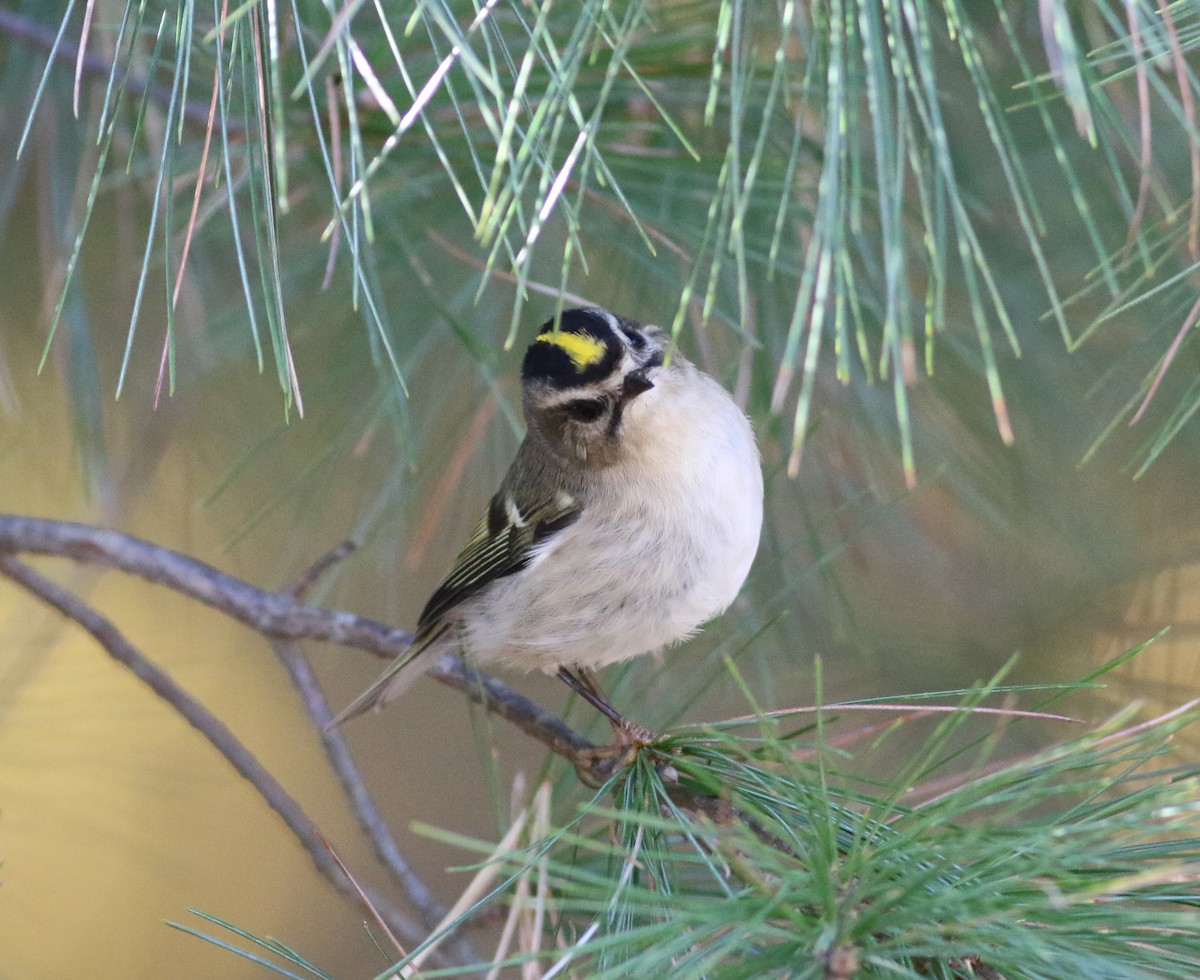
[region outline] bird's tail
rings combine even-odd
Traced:
[[[348,720],[372,709],[377,710],[404,694],[414,681],[436,664],[441,647],[434,649],[436,642],[447,632],[447,625],[429,635],[417,638],[409,649],[391,662],[377,679],[362,693],[333,718],[325,727],[326,731],[336,728]]]

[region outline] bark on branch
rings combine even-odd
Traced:
[[[386,659],[405,651],[411,638],[407,632],[346,612],[307,605],[299,597],[327,567],[351,549],[339,549],[322,559],[290,589],[277,593],[264,591],[198,560],[126,534],[82,524],[0,514],[0,574],[86,630],[112,658],[130,670],[202,734],[282,819],[324,877],[340,892],[379,915],[396,934],[413,943],[420,942],[445,912],[408,864],[370,798],[338,730],[326,730],[332,714],[296,641],[309,639],[361,650]],[[415,923],[381,894],[362,890],[350,880],[298,804],[223,722],[127,640],[118,627],[74,594],[30,567],[18,555],[52,556],[118,570],[193,598],[239,621],[264,636],[289,673],[353,809],[382,862],[417,911],[421,924]],[[552,714],[497,680],[467,667],[457,655],[445,655],[429,674],[518,727],[597,780],[608,761],[596,755],[594,744]],[[470,948],[463,941],[454,946],[460,962],[474,961]]]

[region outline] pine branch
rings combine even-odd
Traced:
[[[255,789],[268,805],[282,820],[307,853],[319,872],[343,895],[351,898],[367,911],[374,907],[392,929],[413,942],[420,942],[424,931],[383,896],[372,891],[360,892],[334,858],[301,806],[225,724],[129,642],[113,623],[65,589],[41,575],[9,553],[0,553],[0,573],[86,630],[112,658],[127,668],[171,706],[216,749]]]
[[[318,640],[367,652],[381,658],[392,658],[408,650],[410,633],[347,612],[310,606],[285,593],[270,593],[226,574],[201,561],[123,533],[76,523],[0,514],[0,552],[52,555],[117,569],[202,602],[274,640]],[[444,655],[428,674],[511,723],[575,765],[586,764],[597,746],[557,717],[498,680],[466,666],[456,654]]]

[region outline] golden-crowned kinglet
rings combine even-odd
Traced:
[[[587,671],[658,649],[682,639],[729,606],[743,584],[757,550],[762,518],[763,487],[759,454],[749,422],[723,387],[676,352],[663,364],[668,339],[661,330],[596,308],[579,308],[545,324],[528,349],[522,366],[523,406],[528,431],[500,487],[447,577],[432,595],[420,617],[411,649],[339,715],[334,724],[396,698],[445,651],[459,647],[471,663],[556,672],[618,725],[623,721],[602,697]]]

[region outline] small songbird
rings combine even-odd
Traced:
[[[472,664],[554,672],[609,718],[620,736],[635,729],[610,706],[589,671],[659,649],[686,638],[732,603],[756,555],[762,521],[763,485],[759,452],[748,419],[721,385],[674,350],[666,362],[668,338],[662,330],[597,308],[577,308],[544,325],[524,355],[522,375],[526,435],[500,487],[447,577],[431,596],[419,619],[412,646],[335,719],[334,724],[395,699],[447,650],[459,649]]]

